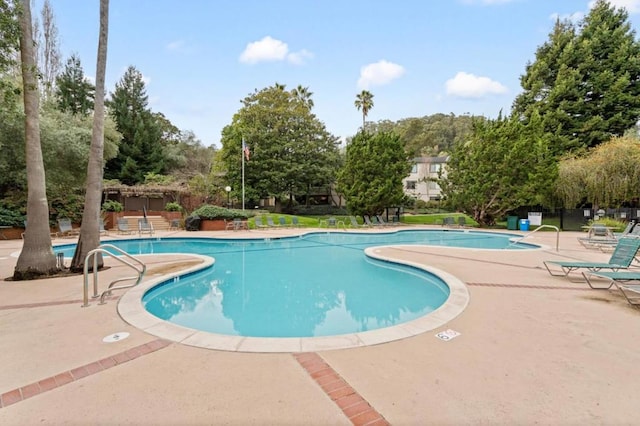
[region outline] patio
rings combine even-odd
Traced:
[[[295,425],[386,424],[637,424],[637,379],[640,310],[632,308],[616,290],[591,290],[587,285],[548,275],[541,261],[552,259],[608,260],[610,254],[580,246],[577,232],[560,233],[560,252],[555,252],[555,233],[537,233],[525,241],[545,246],[538,250],[496,252],[454,248],[407,246],[380,249],[387,255],[429,265],[455,275],[467,284],[471,298],[466,310],[441,328],[402,340],[372,346],[300,354],[227,352],[193,347],[159,339],[125,323],[116,312],[120,291],[104,304],[81,308],[83,276],[22,282],[0,281],[0,425],[54,424],[164,424]],[[158,236],[275,237],[305,232],[298,229],[205,232],[161,231]],[[158,255],[148,260],[148,278],[193,266],[199,260],[187,255],[176,256]],[[12,275],[22,240],[0,240],[0,273],[3,279]],[[108,260],[109,270],[99,273],[113,277],[131,274],[123,267]],[[437,338],[435,334],[450,328],[461,335],[446,342]],[[131,333],[127,339],[104,344],[103,337],[121,332]],[[112,234],[107,239],[129,238]]]

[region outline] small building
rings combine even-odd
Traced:
[[[442,196],[442,191],[436,181],[439,177],[441,171],[445,173],[445,167],[449,157],[447,156],[441,156],[437,157],[418,157],[413,159],[412,169],[410,174],[403,180],[404,193],[417,200],[421,200],[426,202],[440,200]]]

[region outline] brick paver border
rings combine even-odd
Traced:
[[[336,404],[353,424],[359,426],[378,426],[389,425],[389,422],[361,396],[329,365],[316,353],[298,353],[293,355],[299,363],[323,390],[332,401]]]
[[[83,378],[100,372],[126,362],[130,361],[147,354],[154,352],[171,344],[172,342],[161,339],[157,339],[145,344],[140,345],[106,358],[69,370],[48,378],[11,390],[0,395],[0,409],[32,397],[55,388],[60,387]]]

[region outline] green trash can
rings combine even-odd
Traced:
[[[518,216],[508,216],[507,219],[507,229],[510,230],[517,230],[518,228]]]

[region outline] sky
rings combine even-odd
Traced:
[[[203,144],[220,147],[221,132],[241,107],[241,100],[249,94],[278,83],[291,90],[299,85],[310,89],[315,106],[313,112],[332,134],[344,139],[355,134],[362,122],[362,113],[354,107],[355,96],[363,90],[372,92],[374,105],[366,121],[393,120],[442,113],[481,115],[495,118],[501,111],[508,114],[515,97],[521,90],[519,80],[527,64],[535,59],[535,50],[546,41],[556,19],[570,19],[577,23],[588,13],[592,0],[241,0],[111,0],[106,85],[107,95],[112,92],[128,66],[135,66],[144,76],[151,110],[162,113],[180,129],[193,131]],[[86,75],[94,80],[99,26],[99,0],[50,0],[59,32],[63,63],[73,52],[79,56]],[[640,20],[640,0],[609,0],[613,6],[626,8],[633,27],[637,32]],[[44,0],[36,0],[34,16]]]

